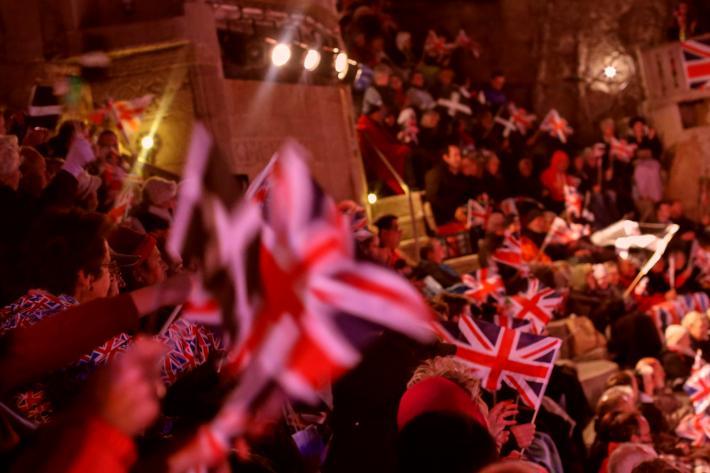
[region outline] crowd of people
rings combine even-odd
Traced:
[[[380,196],[401,194],[406,188],[423,190],[434,219],[417,256],[402,249],[402,229],[396,215],[384,215],[368,223],[364,209],[355,202],[341,202],[337,209],[351,222],[356,258],[397,272],[415,287],[435,314],[433,343],[421,343],[393,330],[381,328],[356,367],[328,385],[317,405],[284,402],[281,416],[252,424],[219,455],[224,446],[203,431],[239,380],[224,376],[226,333],[180,316],[196,295],[199,261],[183,261],[165,249],[183,183],[160,176],[137,177],[131,157],[121,154],[121,134],[69,119],[52,131],[30,125],[20,113],[0,115],[0,265],[0,470],[18,472],[67,472],[188,471],[220,464],[218,471],[281,472],[547,472],[658,473],[710,471],[710,312],[710,234],[706,215],[698,223],[685,217],[682,202],[663,199],[663,144],[645,118],[601,121],[599,141],[578,148],[569,143],[571,130],[555,111],[540,121],[507,98],[505,72],[495,70],[487,84],[472,84],[456,66],[460,55],[476,55],[479,47],[464,31],[455,36],[429,31],[421,56],[414,53],[413,38],[372,2],[350,2],[343,15],[343,32],[351,54],[368,67],[355,88],[358,137],[370,189]],[[461,323],[479,323],[551,342],[553,357],[540,363],[551,368],[529,382],[528,392],[509,381],[495,389],[459,350],[473,345]],[[585,363],[606,360],[603,386],[589,387],[579,379]],[[476,253],[479,270],[459,274],[449,257]]]

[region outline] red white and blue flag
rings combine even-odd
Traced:
[[[456,357],[474,369],[484,388],[491,392],[497,391],[504,382],[519,393],[524,403],[534,409],[538,408],[544,395],[561,343],[561,339],[536,335],[517,330],[507,328],[468,317],[462,317],[459,322],[459,328],[468,344],[457,343]]]
[[[384,327],[424,340],[431,335],[428,325],[432,313],[415,288],[395,273],[375,265],[354,262],[352,235],[348,219],[339,212],[334,203],[313,180],[306,163],[307,152],[291,141],[282,147],[259,187],[268,189],[268,199],[245,198],[239,203],[221,196],[224,189],[208,178],[215,173],[211,168],[211,139],[197,127],[187,165],[196,188],[187,188],[188,195],[181,195],[174,226],[176,230],[169,243],[171,250],[192,255],[202,262],[203,286],[214,295],[220,304],[224,325],[235,325],[233,344],[222,371],[227,375],[241,375],[241,382],[230,397],[221,414],[230,418],[238,411],[243,415],[268,391],[277,387],[292,398],[314,402],[321,387],[359,362],[361,345],[370,340],[372,334]]]
[[[706,88],[710,83],[710,44],[705,40],[688,40],[681,43],[686,78],[689,88]]]
[[[467,228],[481,227],[485,228],[486,225],[491,215],[493,210],[488,197],[486,194],[483,194],[476,199],[469,199],[467,207]]]
[[[537,117],[533,114],[529,114],[525,109],[521,107],[516,107],[513,103],[509,103],[510,120],[518,131],[520,133],[523,135],[527,134],[528,131],[532,126]]]
[[[710,438],[710,417],[706,414],[689,414],[682,418],[675,430],[676,434],[680,437],[692,441],[693,445],[697,447],[702,446],[705,442],[707,438]]]
[[[637,148],[637,144],[632,144],[623,139],[619,140],[612,136],[610,143],[609,155],[621,161],[626,163],[630,162],[633,158]]]
[[[463,292],[463,296],[475,303],[483,303],[492,300],[500,302],[505,295],[505,287],[502,279],[494,267],[483,268],[476,271],[462,276],[462,282],[468,288]]]
[[[573,133],[573,129],[569,126],[568,121],[560,116],[557,110],[551,109],[543,120],[540,126],[540,130],[547,132],[551,136],[558,139],[561,143],[566,143],[569,136]]]
[[[710,406],[710,365],[707,365],[691,374],[684,385],[684,390],[689,397],[696,413],[697,414],[704,414]]]
[[[511,232],[506,232],[502,244],[492,253],[491,258],[494,263],[512,267],[526,274],[529,269],[527,264],[523,259],[521,243],[518,234]]]
[[[573,243],[590,234],[590,230],[588,225],[570,223],[559,217],[555,217],[546,236],[546,243],[551,244],[558,244],[565,245]]]
[[[563,297],[555,290],[543,286],[537,278],[528,278],[526,291],[515,295],[509,299],[506,312],[509,317],[513,319],[524,320],[530,320],[532,327],[532,333],[538,334],[542,333],[549,322],[553,319],[554,313],[560,306],[563,301]]]

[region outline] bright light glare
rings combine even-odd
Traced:
[[[151,135],[147,135],[142,138],[141,137],[140,144],[142,149],[148,150],[152,148],[155,144],[154,138]]]
[[[376,194],[372,193],[370,193],[367,195],[367,199],[368,203],[372,205],[376,203],[378,199]]]
[[[321,54],[314,49],[309,49],[306,54],[304,60],[303,65],[305,69],[309,71],[313,71],[319,66],[321,59]]]
[[[349,65],[348,62],[348,57],[345,52],[341,52],[336,55],[334,63],[334,67],[340,79],[344,78],[347,73]]]
[[[615,66],[610,65],[605,67],[603,71],[604,75],[607,79],[611,79],[615,78],[618,72]]]
[[[289,45],[283,43],[279,43],[274,46],[271,53],[271,60],[273,65],[277,67],[281,67],[288,63],[291,57],[291,49]]]

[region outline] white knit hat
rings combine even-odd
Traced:
[[[157,176],[153,176],[146,180],[143,186],[143,199],[148,202],[155,205],[160,205],[165,203],[177,195],[177,184],[173,181]]]

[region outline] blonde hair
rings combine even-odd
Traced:
[[[407,389],[429,378],[439,376],[447,379],[455,383],[467,391],[472,399],[478,399],[480,396],[480,381],[471,375],[471,369],[451,356],[438,356],[425,361],[417,367],[407,385]]]

